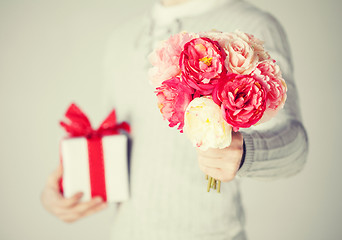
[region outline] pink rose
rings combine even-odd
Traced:
[[[193,90],[186,85],[180,81],[179,77],[174,77],[170,79],[163,82],[161,86],[157,88],[155,92],[157,96],[158,106],[164,118],[170,122],[169,126],[173,127],[179,124],[178,129],[182,131],[184,124],[184,113],[188,105],[192,99]]]
[[[204,95],[210,94],[217,83],[219,78],[227,72],[224,66],[224,62],[226,55],[222,50],[218,44],[218,43],[213,41],[208,38],[196,38],[185,44],[185,45],[180,57],[180,65],[182,73],[182,80],[189,86],[199,91]]]
[[[238,131],[239,127],[247,128],[257,123],[261,118],[266,108],[266,93],[264,89],[257,79],[252,76],[246,75],[228,74],[225,79],[223,79],[218,83],[213,92],[213,100],[220,106],[224,116],[224,119],[232,126],[234,131]]]
[[[263,47],[263,42],[256,38],[252,35],[248,34],[238,31],[229,34],[229,39],[228,44],[224,44],[226,45],[222,47],[228,52],[228,58],[225,63],[228,70],[233,73],[240,74],[250,74],[256,67],[259,61],[269,58],[269,55],[265,51]]]
[[[264,43],[265,42],[255,37],[252,34],[244,33],[240,31],[236,31],[234,32],[242,38],[249,42],[249,44],[253,49],[255,53],[258,56],[259,60],[260,61],[264,61],[262,60],[270,59],[270,55],[265,50],[263,45]]]
[[[287,87],[285,82],[281,75],[280,69],[278,65],[276,65],[274,60],[266,60],[259,63],[257,67],[252,73],[253,76],[258,79],[260,83],[266,91],[266,110],[264,116],[260,122],[265,122],[272,118],[278,111],[278,110],[282,108],[284,104],[286,99],[286,95]]]
[[[179,59],[185,43],[189,42],[190,40],[194,38],[194,35],[184,32],[172,36],[165,41],[161,42],[157,48],[148,56],[149,60],[153,66],[153,67],[149,69],[149,75],[151,84],[155,87],[159,87],[163,81],[167,80],[180,74]]]

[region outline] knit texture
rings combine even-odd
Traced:
[[[186,15],[183,8],[181,17],[177,15],[177,10],[170,13],[159,4],[152,12],[143,18],[139,16],[127,22],[114,31],[113,35],[109,40],[105,63],[106,82],[104,94],[108,108],[115,107],[120,121],[129,121],[132,126],[130,164],[130,185],[131,197],[129,201],[120,204],[114,218],[111,229],[112,239],[119,240],[125,239],[156,240],[164,239],[209,240],[235,240],[246,239],[244,232],[244,215],[239,192],[239,178],[221,185],[221,195],[214,192],[207,193],[205,176],[198,167],[196,151],[187,138],[176,130],[169,128],[159,111],[153,87],[149,85],[147,77],[148,60],[147,55],[159,40],[165,39],[180,31],[197,32],[215,29],[228,32],[238,29],[252,34],[265,41],[265,47],[277,61],[281,68],[288,87],[288,97],[285,106],[274,119],[269,122],[250,129],[242,129],[246,148],[245,161],[237,176],[269,180],[292,175],[301,170],[305,162],[307,150],[307,137],[301,119],[289,47],[282,27],[272,16],[243,1],[235,0],[217,1],[205,11],[196,11],[192,4],[190,9],[186,9],[191,14]]]

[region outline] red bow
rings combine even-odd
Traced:
[[[120,130],[123,130],[129,133],[130,131],[130,127],[128,123],[124,122],[117,124],[116,114],[114,109],[110,113],[97,130],[93,129],[90,122],[88,118],[82,111],[82,110],[73,103],[72,102],[64,116],[70,120],[69,124],[62,121],[61,120],[60,125],[69,133],[70,137],[78,137],[82,136],[88,138],[101,137],[107,135],[119,134]]]

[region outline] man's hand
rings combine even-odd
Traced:
[[[77,193],[73,196],[69,198],[64,198],[60,192],[58,183],[63,173],[62,166],[59,166],[49,177],[45,187],[42,192],[41,196],[41,200],[44,207],[51,213],[56,216],[60,219],[66,222],[73,222],[83,217],[85,217],[101,210],[105,208],[107,204],[103,202],[103,201],[100,197],[96,197],[89,201],[85,202],[79,202],[83,194],[81,193]]]
[[[243,138],[241,133],[237,132],[232,132],[232,141],[230,146],[224,149],[208,149],[207,151],[203,151],[197,148],[198,155],[199,167],[204,173],[217,180],[221,180],[223,182],[227,182],[233,180],[240,166],[243,154]]]

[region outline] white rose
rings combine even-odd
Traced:
[[[220,107],[213,101],[211,97],[205,96],[206,97],[197,98],[193,99],[188,106],[185,112],[184,121],[184,126],[183,130],[192,142],[194,146],[198,147],[202,150],[206,150],[209,148],[225,148],[229,146],[231,142],[231,134],[232,128],[224,119]]]

